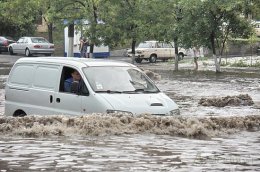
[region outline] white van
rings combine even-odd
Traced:
[[[133,65],[128,63],[103,59],[68,58],[62,57],[40,57],[38,58],[21,58],[13,66],[6,84],[5,93],[5,115],[12,116],[21,116],[37,114],[42,115],[62,114],[75,115],[80,115],[92,113],[108,113],[125,112],[131,114],[137,114],[148,113],[156,115],[172,115],[179,114],[179,109],[175,102],[159,90],[148,76],[143,73],[140,69]],[[64,81],[71,77],[72,71],[77,71],[81,78],[81,82],[73,82],[72,92],[66,92],[64,86]]]

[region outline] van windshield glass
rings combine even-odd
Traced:
[[[158,88],[155,86],[153,82],[151,82],[149,78],[140,71],[138,69],[131,67],[111,67],[106,66],[108,67],[92,67],[84,68],[83,70],[86,77],[92,88],[95,92],[110,93],[127,93],[131,94],[144,93],[155,93],[159,92]]]

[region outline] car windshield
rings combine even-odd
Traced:
[[[151,42],[143,42],[139,44],[138,47],[139,48],[152,48],[156,46]]]
[[[31,38],[31,41],[34,43],[49,43],[46,39],[42,38]]]
[[[114,67],[108,66],[106,67],[92,67],[84,68],[83,70],[90,85],[95,92],[117,93],[127,93],[131,94],[140,93],[155,93],[159,92],[159,90],[149,78],[136,68],[130,67]]]

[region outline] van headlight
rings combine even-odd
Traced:
[[[105,112],[108,114],[120,113],[124,113],[130,115],[134,115],[132,113],[128,111],[114,110],[109,109]]]
[[[169,115],[173,116],[176,115],[180,115],[180,110],[178,109],[173,109],[175,110],[171,110]]]

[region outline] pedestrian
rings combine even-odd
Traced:
[[[87,58],[88,58],[87,48],[88,46],[88,42],[86,38],[82,37],[80,40],[80,44],[79,48],[80,52],[80,57]]]
[[[198,59],[200,56],[200,51],[198,47],[193,47],[192,51],[193,49],[194,60],[195,66],[194,70],[197,71],[198,69]]]
[[[88,41],[85,37],[83,40],[83,45],[82,50],[83,48],[82,52],[83,51],[84,58],[89,58],[88,55]]]
[[[81,37],[80,36],[79,43],[79,47],[80,57],[84,57],[83,44],[84,44],[83,39],[85,38]]]

